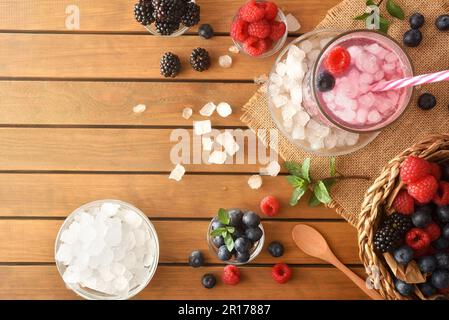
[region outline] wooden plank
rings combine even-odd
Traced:
[[[57,232],[62,224],[62,221],[48,220],[0,220],[0,262],[54,262],[54,243]],[[160,245],[160,263],[187,263],[190,252],[197,249],[201,250],[205,255],[207,263],[222,263],[219,259],[209,252],[206,237],[209,221],[153,221],[158,234]],[[298,222],[263,221],[266,239],[262,253],[251,263],[272,263],[276,261],[298,264],[322,264],[322,261],[308,256],[301,252],[295,245],[291,237],[291,231]],[[344,263],[351,264],[359,263],[356,233],[355,229],[345,222],[307,222],[323,233],[336,254]],[[279,241],[284,244],[286,254],[280,259],[275,259],[269,255],[266,249],[271,241]]]
[[[0,128],[0,170],[63,170],[74,171],[78,170],[97,171],[170,171],[175,167],[171,160],[171,151],[177,160],[179,153],[174,147],[179,144],[185,146],[183,155],[188,155],[190,149],[190,164],[186,165],[186,169],[190,172],[259,172],[260,164],[238,164],[210,165],[199,159],[195,162],[193,157],[196,153],[197,158],[201,158],[201,140],[198,136],[194,136],[192,130],[180,129],[176,131],[169,129],[110,129],[34,128]],[[266,160],[263,165],[264,167],[270,158],[262,159],[257,156],[258,148],[263,148],[261,152],[265,153],[266,147],[261,143],[255,148],[255,143],[246,143],[245,147],[242,141],[241,152],[245,163],[252,158],[254,162]],[[248,157],[248,148],[252,149],[251,153],[252,157]],[[170,138],[171,134],[175,141],[171,143]],[[242,162],[236,158],[235,162]],[[209,156],[205,156],[206,162]],[[204,164],[192,164],[201,162]]]
[[[206,42],[198,37],[165,38],[142,35],[107,35],[77,34],[28,34],[4,33],[0,36],[0,41],[3,45],[0,48],[0,77],[42,78],[48,77],[60,79],[68,78],[99,79],[161,79],[159,62],[161,57],[165,52],[170,51],[179,55],[183,68],[177,79],[212,80],[252,80],[261,74],[269,72],[277,56],[264,59],[255,59],[243,54],[233,54],[233,67],[228,69],[221,68],[218,64],[218,57],[224,54],[229,54],[228,48],[233,44],[229,37],[214,37]],[[212,62],[211,68],[204,72],[198,72],[189,66],[189,57],[192,50],[197,47],[204,47],[209,51]]]
[[[133,15],[133,5],[137,0],[114,1],[100,0],[93,1],[89,0],[79,0],[75,2],[68,0],[41,0],[37,2],[32,0],[17,0],[13,1],[4,0],[0,2],[0,30],[30,30],[67,31],[65,21],[67,16],[66,7],[75,3],[80,9],[80,31],[87,32],[147,32],[144,28],[135,21]],[[295,0],[280,0],[275,2],[287,13],[291,13],[300,20],[302,27],[301,32],[309,32],[323,18],[328,10],[339,2],[339,0],[303,0],[299,2]],[[197,0],[201,7],[201,23],[210,23],[214,28],[216,32],[229,32],[229,26],[236,11],[243,2],[239,0]],[[193,28],[190,32],[195,32],[197,28]]]
[[[0,216],[38,216],[42,217],[65,216],[82,204],[99,199],[111,198],[124,200],[135,205],[151,217],[204,218],[210,217],[221,207],[233,207],[244,208],[259,212],[259,201],[268,194],[274,195],[280,200],[282,209],[276,218],[301,218],[316,219],[339,218],[333,209],[322,207],[309,207],[305,198],[295,207],[291,207],[288,203],[290,195],[290,186],[284,177],[264,178],[264,185],[259,190],[252,190],[247,187],[248,176],[236,175],[186,175],[181,182],[177,183],[168,179],[167,175],[89,174],[0,174]],[[198,196],[205,197],[200,206],[195,200]]]
[[[333,299],[337,300],[354,299],[367,299],[367,296],[339,271],[333,268],[327,268],[305,267],[293,268],[293,277],[288,283],[280,285],[271,279],[269,267],[241,267],[242,280],[237,287],[224,285],[219,279],[215,288],[211,290],[201,286],[200,279],[204,273],[213,273],[218,278],[222,271],[221,267],[194,268],[173,266],[159,266],[154,277],[148,286],[134,299],[218,299],[229,300],[229,296],[233,299],[275,299],[290,300],[309,299]],[[75,294],[66,288],[55,266],[0,266],[0,299],[73,299],[77,298]],[[361,276],[365,276],[363,268],[353,268],[355,272]]]
[[[226,118],[222,118],[216,113],[212,114],[211,120],[215,126],[244,126],[240,119],[242,113],[241,108],[251,97],[257,89],[256,85],[244,83],[237,84],[227,83],[164,83],[152,82],[148,83],[138,82],[87,82],[53,81],[0,81],[0,92],[2,106],[0,110],[0,124],[53,125],[140,125],[179,126],[192,125],[192,120],[199,120],[205,117],[199,116],[199,111],[206,102],[213,101],[217,104],[223,101],[228,102],[233,108],[233,114]],[[190,107],[195,111],[191,119],[185,120],[181,115],[184,107]],[[132,109],[136,104],[145,104],[147,109],[143,114],[135,114]]]

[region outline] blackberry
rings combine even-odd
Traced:
[[[166,36],[173,34],[179,27],[179,23],[173,22],[162,22],[156,21],[155,23],[156,31],[160,34]]]
[[[150,24],[154,22],[155,21],[153,15],[153,8],[151,3],[150,0],[140,0],[139,2],[135,4],[134,9],[134,14],[136,21],[140,23],[145,26]]]
[[[161,59],[160,64],[160,70],[161,74],[165,77],[170,77],[174,78],[179,72],[181,68],[181,64],[178,56],[170,52],[166,52]]]
[[[409,217],[403,215],[397,214],[393,214],[387,218],[376,233],[374,237],[374,245],[377,250],[384,253],[385,252],[391,251],[401,245],[404,236],[407,231],[411,229],[412,223]]]
[[[192,2],[191,2],[187,4],[185,12],[183,16],[182,17],[181,22],[187,27],[191,27],[198,24],[200,20],[200,7],[196,4]]]
[[[154,9],[153,16],[156,21],[161,22],[172,22],[181,23],[181,17],[185,14],[187,6],[184,0],[153,0],[152,2]]]
[[[206,70],[209,69],[211,63],[209,53],[203,48],[197,48],[192,51],[190,58],[190,63],[193,68],[197,71],[201,72]]]

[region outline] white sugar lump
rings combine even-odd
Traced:
[[[251,189],[259,189],[262,185],[262,177],[259,175],[252,175],[248,180],[248,184]]]
[[[202,137],[202,149],[205,151],[211,151],[213,146],[213,142],[211,138],[209,137]]]
[[[191,108],[187,107],[183,109],[182,113],[182,117],[187,120],[192,116],[193,112],[193,110]]]
[[[229,47],[228,50],[229,52],[233,53],[238,54],[240,51],[238,47],[234,45],[234,46]]]
[[[209,117],[213,114],[216,109],[216,105],[212,102],[208,102],[202,107],[200,111],[199,110],[200,115]]]
[[[209,120],[206,120],[202,121],[194,121],[194,133],[197,135],[201,135],[209,133],[212,131],[211,125],[211,121]]]
[[[239,146],[236,142],[234,137],[230,132],[226,131],[224,132],[219,134],[215,139],[216,142],[222,146],[223,146],[226,152],[229,156],[232,156],[239,151],[240,147]]]
[[[106,202],[100,206],[76,213],[75,219],[61,234],[59,246],[55,257],[58,263],[62,263],[65,267],[62,277],[67,284],[89,288],[100,292],[125,298],[129,293],[130,289],[142,283],[149,274],[148,268],[154,261],[155,247],[142,217],[135,211],[124,207],[114,202]]]
[[[278,162],[274,160],[270,162],[267,167],[263,168],[260,169],[260,174],[262,175],[277,176],[279,173],[281,169],[281,168]]]
[[[279,62],[276,66],[276,72],[279,76],[283,77],[286,73],[287,69],[287,67],[283,62]]]
[[[313,48],[313,44],[312,42],[308,40],[306,40],[302,41],[299,45],[299,48],[303,50],[306,53],[310,52]]]
[[[219,57],[219,63],[220,67],[225,68],[230,68],[232,65],[232,58],[228,55],[224,55]]]
[[[146,105],[142,104],[139,104],[133,107],[133,112],[136,113],[143,113],[146,109]]]
[[[220,102],[217,106],[217,112],[221,117],[225,118],[232,114],[232,109],[230,105],[228,103],[224,102]]]
[[[171,172],[168,178],[179,182],[182,178],[185,173],[185,168],[181,164],[177,164],[173,170]]]
[[[305,128],[302,126],[297,126],[299,127],[295,127],[292,132],[292,138],[296,140],[303,140],[305,137]]]
[[[288,15],[287,13],[286,20],[287,28],[288,32],[294,32],[298,31],[301,27],[301,26],[298,20],[290,13]]]
[[[226,162],[227,156],[226,152],[214,150],[210,155],[208,161],[211,164],[223,164]]]

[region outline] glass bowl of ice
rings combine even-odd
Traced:
[[[321,114],[314,92],[313,72],[319,58],[329,43],[344,32],[336,30],[317,30],[305,34],[291,42],[279,55],[270,73],[267,90],[268,94],[268,107],[273,120],[279,130],[293,144],[308,152],[323,156],[337,156],[352,153],[364,147],[377,137],[378,132],[361,133],[348,130],[334,124]]]
[[[57,268],[67,287],[83,298],[91,300],[121,300],[128,299],[136,295],[146,287],[154,275],[158,264],[159,254],[159,244],[157,234],[153,225],[143,212],[132,205],[119,200],[98,200],[84,205],[72,212],[64,222],[58,233],[55,244],[55,258]]]

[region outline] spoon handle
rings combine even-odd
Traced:
[[[366,282],[347,267],[336,258],[331,261],[330,261],[333,265],[341,271],[351,280],[363,291],[372,299],[375,300],[383,300],[384,298],[374,289],[370,289],[366,286]]]

